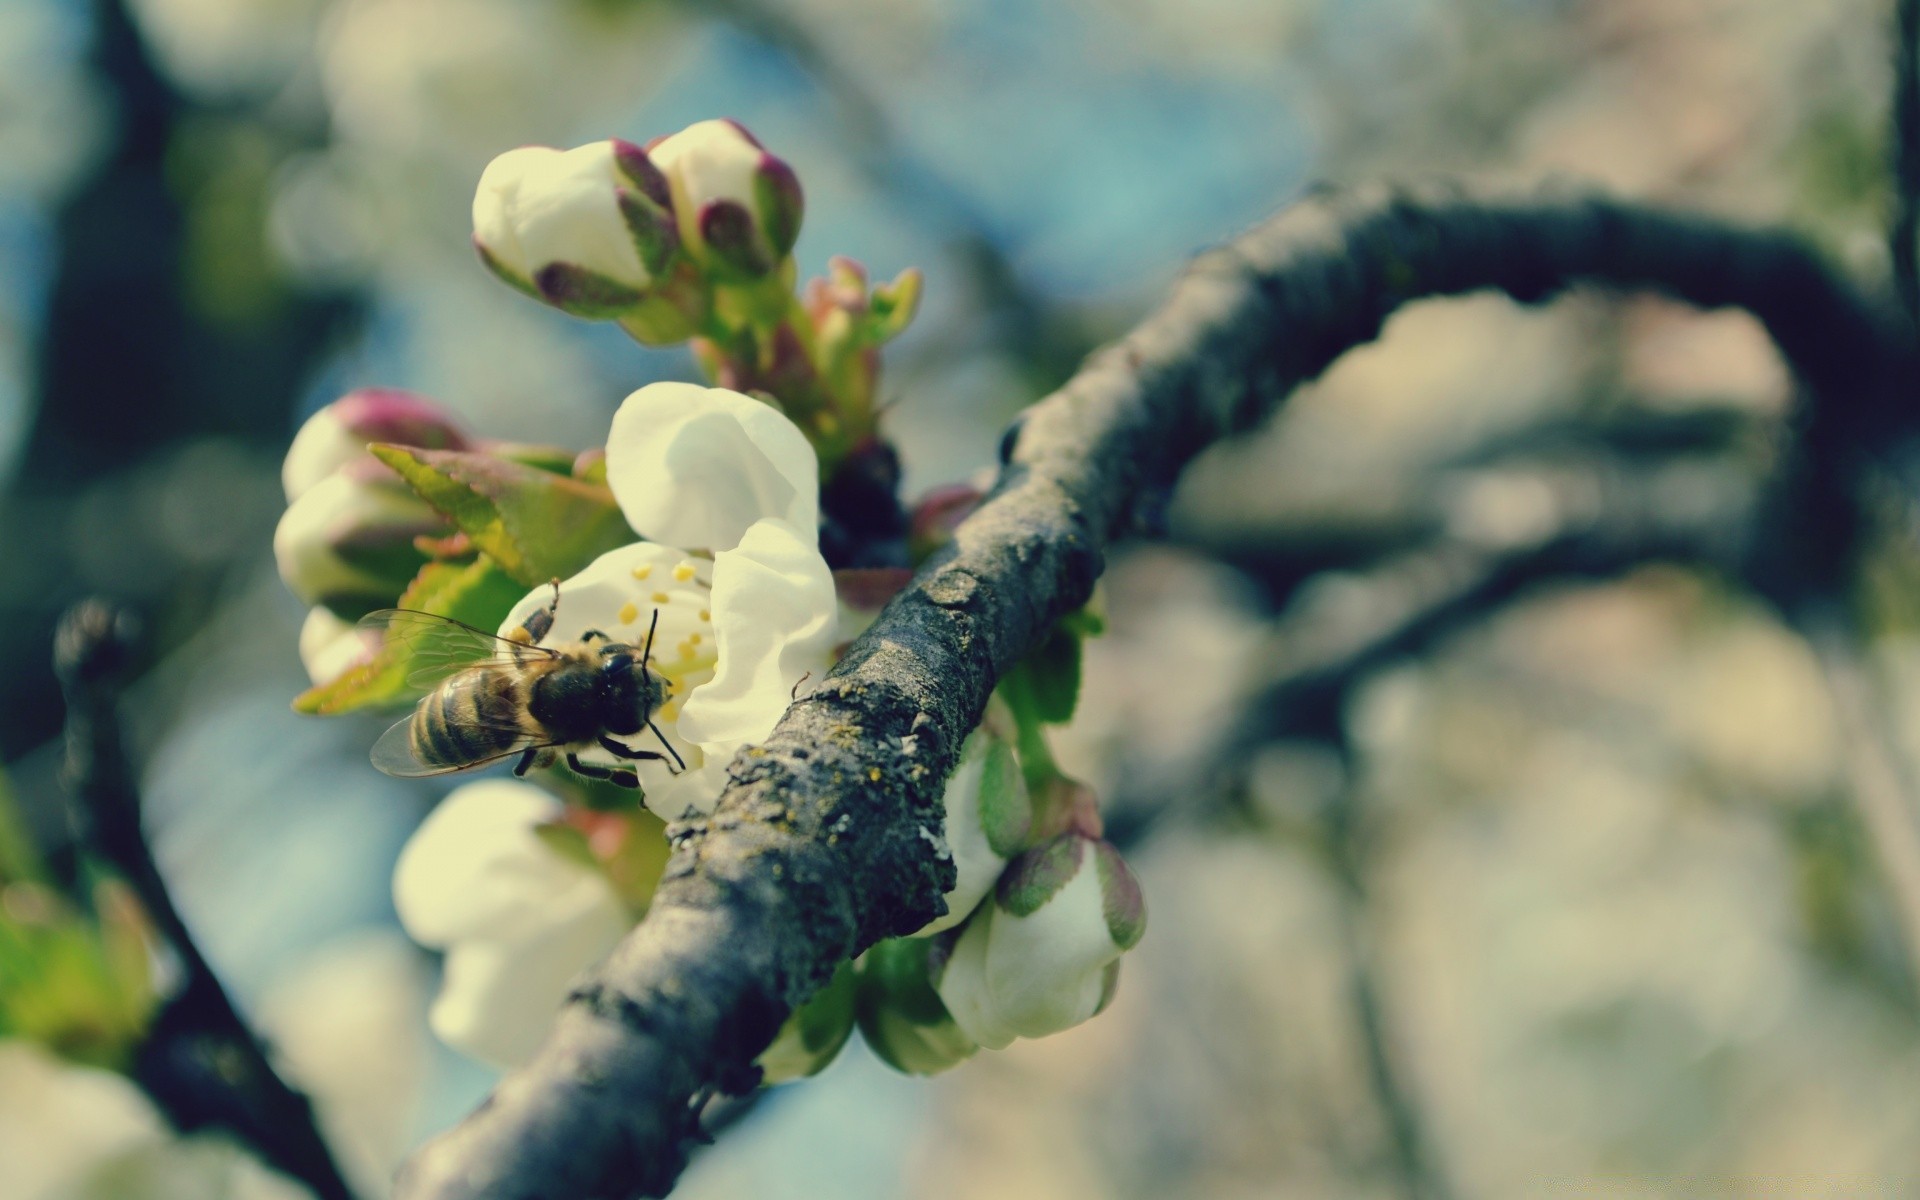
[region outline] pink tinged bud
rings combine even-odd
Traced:
[[[355,622],[349,622],[325,607],[314,607],[310,612],[300,631],[298,646],[302,662],[315,686],[324,685],[354,667],[370,660],[379,649],[382,636],[378,631],[360,628]]]
[[[668,180],[682,240],[688,252],[700,265],[734,277],[759,278],[777,270],[786,260],[799,233],[805,204],[797,178],[787,164],[766,152],[742,127],[731,121],[709,119],[648,146],[648,156]]]
[[[475,244],[488,267],[506,281],[574,315],[601,319],[621,316],[635,305],[673,258],[672,236],[661,231],[673,221],[664,178],[640,149],[622,141],[604,140],[565,151],[529,146],[500,155],[486,168],[477,187],[472,210]]]
[[[370,442],[388,441],[439,449],[462,449],[470,443],[466,435],[445,410],[426,398],[398,389],[369,388],[352,391],[312,415],[295,435],[283,464],[283,485],[290,503],[336,470],[374,462],[365,450]]]

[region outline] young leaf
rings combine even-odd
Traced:
[[[396,606],[449,617],[485,630],[494,630],[528,588],[490,559],[485,556],[466,564],[429,562],[397,601]],[[329,682],[310,689],[294,699],[295,710],[305,713],[328,715],[410,699],[419,694],[406,683],[413,666],[409,650],[404,643],[390,643],[369,660]]]
[[[523,463],[467,451],[437,451],[376,443],[370,451],[399,474],[423,498],[467,534],[475,545],[527,588],[576,573],[603,552],[636,540],[607,488]]]

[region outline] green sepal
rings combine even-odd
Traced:
[[[924,280],[923,274],[916,268],[906,269],[890,283],[875,286],[869,296],[869,311],[862,323],[862,335],[869,345],[879,345],[902,333],[916,314]]]
[[[1082,668],[1082,638],[1063,623],[1055,625],[1040,645],[1017,664],[1008,674],[1002,685],[1019,720],[1038,720],[1045,724],[1064,724],[1070,720],[1077,706]]]
[[[904,938],[881,941],[868,950],[862,961],[857,998],[857,1019],[864,1039],[877,1056],[897,1070],[912,1075],[934,1075],[970,1057],[979,1048],[954,1022],[931,983],[928,958],[936,939]]]
[[[526,588],[572,575],[602,553],[637,540],[607,488],[520,463],[471,452],[426,450],[376,443],[369,450],[398,473],[426,501],[465,532],[477,547]]]
[[[828,984],[788,1017],[770,1046],[757,1058],[766,1084],[775,1084],[812,1076],[830,1064],[850,1038],[855,1019],[856,973],[851,963],[843,961]]]
[[[1085,837],[1070,833],[1064,834],[1010,862],[996,884],[996,900],[1002,910],[1016,917],[1027,917],[1038,911],[1074,879],[1081,869],[1089,842]]]
[[[505,460],[563,476],[572,476],[574,463],[578,456],[577,452],[563,448],[532,443],[495,443],[488,444],[486,456]]]
[[[497,628],[517,601],[524,597],[528,588],[489,558],[483,556],[470,563],[428,562],[394,606],[444,616],[489,631]],[[300,694],[292,703],[297,712],[329,715],[411,699],[419,693],[406,682],[413,669],[412,654],[404,644],[388,643],[368,661],[349,669],[337,678]]]

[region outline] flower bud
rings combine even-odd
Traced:
[[[283,484],[289,503],[341,467],[364,460],[371,442],[393,442],[431,449],[465,449],[470,440],[442,407],[416,394],[396,389],[366,388],[349,392],[310,417],[295,435],[282,466]]]
[[[750,279],[768,275],[785,261],[798,235],[805,203],[797,177],[785,162],[769,153],[742,127],[731,120],[707,120],[652,144],[647,152],[668,181],[681,242],[695,262],[704,268]]]
[[[345,612],[364,611],[393,601],[427,560],[415,539],[446,535],[451,527],[387,469],[368,457],[364,464],[350,464],[302,491],[283,515],[274,534],[274,553],[281,577],[291,591],[305,603],[331,607]]]
[[[679,243],[667,183],[646,152],[617,138],[562,151],[546,147],[525,147],[497,156],[483,172],[473,202],[474,243],[486,265],[509,284],[573,315],[590,318],[625,318],[648,306],[649,294],[670,268]]]
[[[943,792],[946,815],[942,834],[957,867],[956,885],[944,895],[949,911],[912,935],[922,937],[960,925],[994,886],[1008,860],[1023,848],[1034,819],[1026,783],[1011,743],[1012,715],[996,698],[981,725],[964,742],[960,761]]]
[[[322,605],[311,609],[300,631],[298,647],[301,660],[315,686],[326,684],[360,663],[370,660],[380,647],[382,635],[378,630],[363,629]]]
[[[811,1076],[829,1065],[848,1041],[854,1024],[856,981],[851,963],[843,963],[827,986],[790,1015],[767,1050],[757,1060],[765,1084],[777,1084]]]
[[[1014,860],[1002,876],[993,901],[982,906],[965,929],[935,982],[936,990],[962,1031],[983,1046],[999,1050],[1018,1037],[1040,1037],[1067,1029],[1098,1013],[1112,997],[1120,954],[1138,942],[1146,921],[1139,886],[1112,845],[1070,831]]]
[[[856,1000],[857,1019],[864,1039],[879,1058],[906,1074],[934,1075],[970,1057],[979,1047],[956,1024],[931,984],[932,971],[948,947],[948,940],[915,938],[884,941],[870,948],[863,960]]]

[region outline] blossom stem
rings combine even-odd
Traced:
[[[1898,403],[1920,357],[1909,327],[1855,288],[1795,236],[1590,197],[1491,200],[1387,190],[1313,197],[1193,265],[1164,306],[1121,343],[1094,356],[1062,390],[1030,410],[1009,447],[999,486],[848,652],[823,685],[793,706],[768,740],[737,758],[715,815],[685,826],[650,914],[574,996],[539,1056],[504,1080],[487,1105],[417,1154],[401,1177],[402,1200],[503,1195],[574,1197],[665,1190],[684,1163],[693,1097],[741,1081],[788,1011],[828,980],[839,963],[880,939],[924,926],[954,876],[923,832],[964,737],[979,719],[994,685],[1063,616],[1087,601],[1110,540],[1134,528],[1146,504],[1208,443],[1257,423],[1344,352],[1377,336],[1387,316],[1414,299],[1492,289],[1535,303],[1579,283],[1652,290],[1701,306],[1739,305],[1758,315],[1819,404],[1804,431],[1825,445],[1875,446],[1869,427],[1911,406]]]

